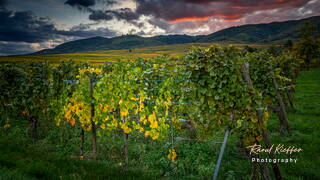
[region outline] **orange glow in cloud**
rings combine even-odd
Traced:
[[[178,18],[173,20],[169,20],[169,22],[173,24],[176,23],[188,21],[203,21],[208,19],[212,17],[216,17],[224,19],[226,21],[235,21],[240,19],[242,17],[239,15],[229,15],[217,14],[212,16],[198,17],[188,17]]]
[[[226,18],[228,19],[224,19],[224,21],[236,21],[240,19],[241,18]]]
[[[232,8],[238,9],[251,8],[250,6],[232,6]]]
[[[175,23],[187,21],[203,21],[208,19],[212,16],[206,16],[204,17],[187,17],[179,18],[172,20],[168,21],[171,23]]]

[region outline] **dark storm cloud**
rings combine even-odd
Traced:
[[[0,42],[0,55],[10,55],[25,54],[29,53],[34,52],[34,50],[29,44],[25,43],[6,42]]]
[[[33,43],[44,42],[50,39],[60,38],[63,36],[86,37],[90,37],[100,35],[110,36],[116,33],[105,29],[104,31],[100,29],[99,30],[95,30],[80,28],[75,28],[68,31],[62,30],[58,30],[55,25],[50,19],[46,18],[39,17],[35,15],[30,11],[23,11],[19,12],[9,11],[0,11],[0,41],[15,42],[20,42]]]
[[[92,24],[81,24],[73,27],[68,31],[59,31],[60,36],[61,35],[70,36],[81,37],[81,38],[99,36],[112,37],[117,35],[117,32],[110,30],[106,28],[91,29],[91,25],[95,25],[94,23]]]
[[[203,4],[208,4],[213,2],[217,2],[219,0],[214,1],[216,0],[182,0],[187,3]]]
[[[118,20],[123,20],[140,28],[142,28],[144,25],[145,24],[137,21],[140,17],[140,15],[128,8],[119,8],[121,9],[111,10],[104,10],[106,11],[98,10],[91,10],[91,14],[89,15],[89,19],[95,21],[100,21],[104,20],[107,21],[115,19]]]
[[[92,6],[96,4],[96,1],[94,0],[68,0],[64,3],[72,6],[78,6],[87,7]]]
[[[0,10],[5,8],[7,1],[8,0],[0,0]]]
[[[17,12],[11,11],[0,11],[0,41],[24,42],[32,43],[37,42],[42,42],[48,39],[54,38],[56,29],[53,23],[48,19],[35,16],[32,12],[28,11]]]
[[[89,16],[89,19],[94,21],[107,20],[105,21],[112,20],[114,17],[114,13],[106,11],[99,10],[95,10],[94,12],[93,10]]]
[[[151,18],[147,20],[149,24],[164,30],[166,34],[171,34],[184,33],[192,35],[210,34],[219,30],[233,26],[237,26],[245,24],[260,23],[268,23],[274,21],[280,21],[305,18],[312,16],[319,15],[320,1],[316,0],[261,0],[257,1],[241,0],[189,0],[178,0],[174,1],[166,0],[135,0],[137,4],[137,8],[136,13],[142,15],[151,16]]]
[[[110,20],[114,18],[119,19],[117,20],[122,20],[122,19],[130,22],[131,21],[139,19],[139,15],[132,11],[131,9],[127,8],[119,8],[121,9],[113,10],[109,10],[103,11],[97,10],[99,11],[93,11],[91,15],[90,13],[89,19],[92,20],[96,20],[94,21],[101,20]]]
[[[98,10],[90,9],[89,19],[95,21],[105,20],[108,21],[113,19],[122,20],[135,24],[135,23],[142,15],[151,16],[156,19],[160,19],[172,23],[187,21],[203,21],[213,17],[223,19],[226,21],[232,21],[240,19],[251,13],[258,11],[270,9],[282,8],[287,9],[285,8],[301,7],[311,0],[261,0],[257,1],[239,0],[231,0],[227,1],[223,0],[156,0],[133,0],[136,2],[137,8],[134,12],[132,9],[126,8],[111,10]],[[110,1],[116,4],[116,1]]]
[[[75,7],[81,10],[87,10],[91,11],[90,7],[96,5],[98,1],[99,2],[103,3],[103,4],[108,6],[112,5],[117,4],[117,1],[115,0],[68,0],[64,3],[73,7]]]
[[[169,21],[173,22],[189,20],[202,20],[206,19],[210,17],[216,17],[221,18],[227,20],[236,20],[241,18],[248,14],[256,11],[263,10],[279,8],[289,8],[302,6],[311,0],[261,0],[257,1],[239,0],[229,0],[231,1],[215,0],[210,1],[208,0],[178,0],[174,1],[170,0],[135,0],[137,4],[137,13],[145,15],[151,15],[156,18],[160,18]]]
[[[131,9],[127,8],[121,8],[116,10],[112,10],[100,11],[102,10],[92,11],[93,12],[89,15],[89,19],[92,20],[96,21],[103,20],[110,20],[114,18],[115,18],[118,20],[125,20],[129,22],[135,20],[139,19],[139,15],[132,11]]]

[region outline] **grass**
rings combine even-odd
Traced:
[[[311,179],[320,179],[320,175],[319,171],[320,163],[319,149],[320,141],[320,94],[320,68],[316,68],[309,71],[303,71],[299,76],[294,100],[295,104],[296,110],[289,110],[288,117],[289,115],[289,121],[292,128],[292,131],[290,135],[286,137],[282,137],[276,136],[276,132],[273,132],[273,142],[277,142],[298,147],[303,149],[303,151],[297,155],[298,161],[296,164],[288,164],[281,167],[285,174],[286,179],[290,180]],[[272,124],[274,128],[277,127],[276,124]]]
[[[34,143],[20,134],[24,133],[12,133],[16,128],[11,129],[1,130],[0,137],[0,180],[45,179],[210,179],[220,144],[211,141],[199,142],[176,142],[175,146],[178,154],[178,161],[175,163],[170,163],[166,157],[170,143],[164,142],[154,142],[138,137],[130,136],[129,147],[130,167],[127,171],[120,165],[123,161],[123,154],[121,153],[122,143],[122,136],[103,136],[98,139],[100,160],[97,162],[90,160],[80,160],[75,156],[78,150],[76,145],[78,141],[78,137],[71,138],[78,130],[65,129],[62,137],[60,133],[61,128],[57,128],[59,132],[54,131],[45,138]],[[320,115],[320,68],[315,68],[308,71],[302,71],[298,79],[295,96],[295,110],[291,109],[288,110],[289,122],[292,130],[289,136],[279,136],[279,124],[274,114],[269,121],[269,130],[273,144],[283,144],[286,146],[295,146],[303,149],[303,151],[297,154],[276,156],[286,158],[299,158],[297,163],[278,164],[285,180],[315,180],[320,179],[319,169],[320,165],[319,147],[320,143],[320,133],[319,129]],[[240,154],[235,145],[236,137],[232,135],[227,146],[219,175],[220,179],[225,179],[230,180],[237,179],[248,179],[250,176],[250,161]],[[90,148],[90,136],[87,136],[86,154],[89,158]]]
[[[134,49],[128,50],[130,49],[120,50],[108,50],[85,52],[65,54],[40,55],[36,56],[0,56],[0,61],[14,61],[18,62],[33,61],[41,62],[44,61],[57,62],[64,61],[72,59],[72,60],[77,61],[87,62],[88,61],[97,64],[107,62],[113,62],[119,59],[125,59],[148,58],[152,58],[156,56],[163,55],[168,55],[172,57],[182,56],[188,52],[188,50],[194,46],[201,47],[206,47],[211,45],[211,43],[187,43],[189,44],[184,44],[166,45]],[[247,44],[231,44],[239,47],[243,47],[247,45],[259,48],[264,47],[269,45]]]
[[[11,180],[52,179],[68,179],[72,180],[91,179],[150,179],[150,177],[144,175],[144,174],[141,170],[133,168],[126,170],[121,167],[110,164],[106,162],[97,162],[90,160],[83,161],[62,155],[56,152],[52,152],[44,151],[48,147],[34,148],[31,143],[19,142],[13,137],[2,137],[0,144],[1,153],[0,158],[0,180]]]

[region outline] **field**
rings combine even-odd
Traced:
[[[106,62],[113,62],[119,59],[124,59],[147,58],[152,58],[161,55],[168,55],[172,57],[182,56],[183,55],[194,46],[201,47],[207,47],[213,44],[209,43],[191,43],[189,44],[184,44],[168,45],[149,47],[129,50],[125,49],[126,50],[108,50],[102,51],[86,52],[66,54],[43,55],[35,56],[7,56],[9,57],[0,56],[0,61],[13,61],[18,62],[33,61],[42,62],[47,61],[57,63],[61,61],[71,60],[85,62],[89,61],[94,64],[100,64]],[[263,48],[269,45],[249,44],[230,44],[241,48],[248,45],[252,47],[259,48]]]

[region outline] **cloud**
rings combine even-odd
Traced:
[[[87,7],[92,6],[96,4],[96,1],[94,0],[68,0],[64,3],[70,5],[70,6],[83,7]]]
[[[227,1],[223,0],[154,0],[132,0],[136,3],[136,7],[114,9],[109,7],[109,10],[98,10],[90,9],[89,19],[97,22],[102,21],[122,20],[143,29],[140,31],[132,31],[143,35],[147,24],[151,24],[154,28],[158,27],[166,31],[166,33],[185,33],[189,32],[192,34],[211,33],[222,28],[228,27],[228,25],[241,25],[245,18],[248,17],[257,12],[272,10],[278,9],[278,10],[287,12],[293,9],[300,8],[307,4],[311,0],[261,0],[257,1],[239,0],[231,0]],[[138,21],[144,16],[150,18],[144,22]],[[152,28],[146,31],[152,32]]]
[[[0,55],[9,55],[24,54],[34,52],[34,49],[31,44],[27,43],[8,42],[6,42],[0,41]]]
[[[167,21],[172,23],[176,23],[186,21],[201,21],[206,20],[210,18],[218,18],[223,19],[227,21],[233,21],[238,20],[246,15],[259,10],[263,10],[281,8],[286,8],[299,7],[305,4],[311,0],[261,0],[257,1],[239,0],[231,0],[227,1],[219,0],[198,0],[200,1],[192,0],[178,0],[174,1],[168,0],[136,0],[137,6],[136,12],[141,15],[147,15]]]
[[[101,20],[111,20],[114,18],[116,18],[118,20],[125,20],[129,22],[139,19],[140,16],[131,10],[132,9],[126,8],[119,8],[121,9],[112,10],[100,11],[102,10],[92,11],[93,12],[89,15],[89,19],[92,20],[96,21]]]
[[[78,8],[80,10],[90,10],[88,11],[93,10],[90,7],[94,6],[98,3],[96,2],[100,2],[105,5],[109,6],[119,3],[115,0],[68,0],[64,3],[67,5],[71,5],[70,6]]]
[[[78,27],[74,27],[69,30],[58,30],[55,25],[50,19],[36,16],[30,11],[21,11],[17,12],[11,11],[0,11],[0,41],[17,42],[35,43],[47,41],[47,40],[60,38],[63,36],[86,37],[90,37],[100,35],[109,36],[113,36],[117,33],[106,28],[93,30],[83,25],[79,25]]]
[[[0,0],[0,10],[3,9],[5,9],[6,3],[7,5],[7,0]]]
[[[30,11],[22,11],[18,12],[10,11],[0,11],[0,41],[24,42],[32,43],[37,42],[42,42],[48,39],[55,38],[56,34],[55,35],[56,29],[53,23],[49,19],[36,16]]]
[[[237,0],[231,0],[227,1],[221,0],[175,0],[177,1],[163,0],[159,1],[155,0],[135,0],[137,4],[136,13],[150,17],[147,23],[165,30],[165,34],[181,34],[198,35],[209,34],[225,28],[247,24],[268,23],[274,21],[281,21],[305,18],[312,16],[319,15],[320,4],[320,0],[261,0],[257,1]]]
[[[99,10],[95,10],[94,12],[93,10],[89,16],[89,19],[95,21],[99,21],[104,20],[108,21],[113,19],[114,17],[114,13],[112,12]]]
[[[68,36],[72,36],[82,38],[92,37],[96,36],[113,37],[119,34],[117,32],[104,27],[95,28],[91,27],[97,25],[96,23],[91,23],[93,24],[80,24],[76,26],[74,26],[68,31],[59,31],[58,33],[61,35]]]
[[[55,46],[60,44],[68,40],[72,40],[68,37],[64,38],[61,38],[50,40],[43,42],[36,43],[16,42],[12,42],[0,41],[0,56],[5,55],[16,55],[27,54],[44,49],[51,48],[55,47]]]
[[[105,27],[95,28],[91,26],[95,24],[81,24],[65,30],[59,30],[51,19],[37,16],[30,11],[20,11],[16,12],[14,11],[4,10],[0,12],[0,55],[23,54],[32,52],[40,50],[44,48],[51,48],[55,46],[64,42],[77,39],[86,38],[97,36],[113,37],[117,35],[117,32],[109,29]]]
[[[134,25],[139,28],[145,27],[143,22],[139,22],[140,15],[136,13],[129,8],[119,8],[121,9],[111,10],[104,10],[106,11],[98,10],[91,10],[91,14],[89,15],[89,19],[95,21],[103,21],[118,20],[118,21],[122,20],[129,23]]]

